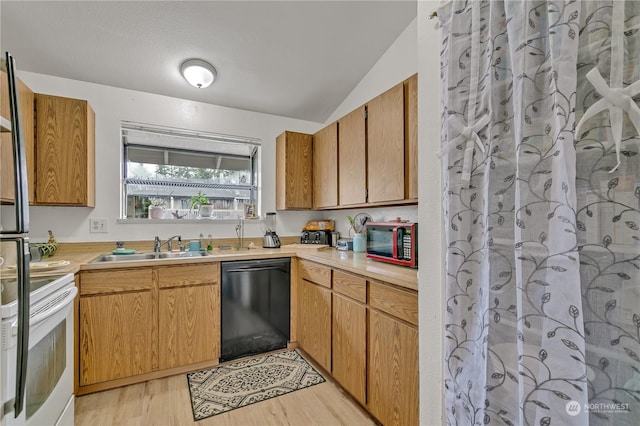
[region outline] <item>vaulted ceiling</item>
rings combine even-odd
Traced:
[[[1,33],[0,38],[1,49],[12,53],[20,70],[204,102],[213,104],[319,122],[325,121],[416,16],[416,1],[71,1],[4,1],[0,2]],[[201,58],[213,64],[219,73],[216,81],[208,89],[197,89],[188,85],[179,72],[180,64],[188,58]]]

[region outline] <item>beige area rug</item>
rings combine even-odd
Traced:
[[[201,420],[212,416],[301,389],[325,382],[324,378],[295,350],[264,355],[259,357],[229,362],[207,370],[203,370],[187,374],[188,385],[190,393],[194,420]]]

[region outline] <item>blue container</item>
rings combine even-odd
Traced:
[[[353,250],[354,252],[363,253],[366,251],[366,236],[363,234],[359,233],[355,233],[353,237]]]

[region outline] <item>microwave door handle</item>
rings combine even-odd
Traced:
[[[401,259],[404,260],[404,237],[406,234],[406,229],[404,226],[398,228],[398,232],[396,245],[398,253],[398,255],[397,259]]]
[[[28,238],[17,238],[17,259],[18,305],[17,359],[16,362],[16,386],[14,411],[16,419],[24,408],[25,396],[25,390],[28,360],[30,304],[30,284],[29,263],[30,259]]]
[[[392,231],[392,239],[393,243],[392,244],[392,258],[397,260],[398,256],[398,249],[397,240],[399,227],[394,227]]]
[[[20,116],[19,102],[15,72],[15,59],[6,51],[6,58],[8,85],[12,128],[12,143],[14,163],[15,205],[15,232],[5,230],[4,233],[14,233],[21,234],[29,232],[29,211],[26,156]]]

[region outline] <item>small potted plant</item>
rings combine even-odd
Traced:
[[[200,190],[197,195],[192,196],[190,200],[191,202],[191,208],[199,211],[199,217],[211,217],[213,214],[213,205],[211,205],[209,200]]]
[[[164,210],[166,203],[163,198],[155,197],[150,198],[150,203],[148,207],[148,217],[151,219],[162,219],[164,215]]]

